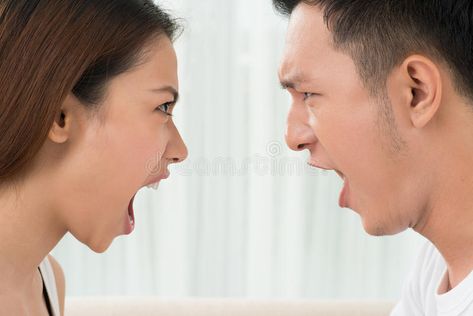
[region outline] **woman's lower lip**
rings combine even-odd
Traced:
[[[135,221],[133,205],[134,200],[135,196],[133,196],[128,206],[127,213],[125,219],[125,234],[127,235],[131,233],[134,229],[135,225]],[[130,217],[131,214],[131,219]]]
[[[347,208],[348,206],[349,188],[349,184],[347,179],[345,179],[343,188],[341,192],[340,191],[339,202],[339,206],[342,208]]]

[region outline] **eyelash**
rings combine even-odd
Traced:
[[[303,94],[302,92],[303,98],[304,102],[305,101],[314,95],[314,93],[304,92]]]
[[[167,115],[172,117],[173,115],[172,113],[168,112],[170,108],[172,108],[175,104],[175,102],[168,102],[163,104],[162,104],[157,107],[156,110],[157,111],[161,112]],[[163,106],[168,106],[167,111],[162,109]]]

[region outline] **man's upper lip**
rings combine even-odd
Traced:
[[[341,178],[344,180],[345,178],[344,174],[338,170],[333,168],[322,166],[316,163],[312,162],[309,161],[308,164],[313,167],[325,170],[332,170],[336,172],[340,177]]]
[[[308,164],[313,167],[325,170],[334,170],[334,169],[327,167],[322,166],[316,163],[312,162],[309,161]]]
[[[339,171],[338,170],[334,170],[340,177],[342,180],[345,180],[345,175]]]
[[[157,182],[161,180],[166,179],[170,176],[170,173],[167,169],[165,172],[159,175],[152,178],[151,179],[151,180],[146,183],[145,186],[156,183]]]

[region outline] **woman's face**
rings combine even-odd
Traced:
[[[169,163],[184,161],[187,155],[187,149],[170,115],[174,109],[172,105],[177,99],[178,84],[176,55],[170,40],[162,38],[152,45],[144,63],[110,81],[105,100],[97,116],[89,118],[86,110],[70,95],[65,103],[66,124],[70,124],[68,141],[61,145],[67,146],[58,165],[56,180],[52,184],[58,194],[56,207],[68,230],[79,240],[97,252],[104,252],[115,237],[132,232],[134,223],[130,217],[129,207],[137,191],[148,184],[156,182],[167,177]]]

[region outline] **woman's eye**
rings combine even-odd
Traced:
[[[170,112],[174,104],[174,102],[168,102],[163,104],[159,106],[158,106],[157,110],[162,112],[169,116],[172,116],[172,113]]]
[[[304,91],[303,96],[304,101],[305,101],[311,97],[312,95],[313,97],[313,93],[305,92]]]

